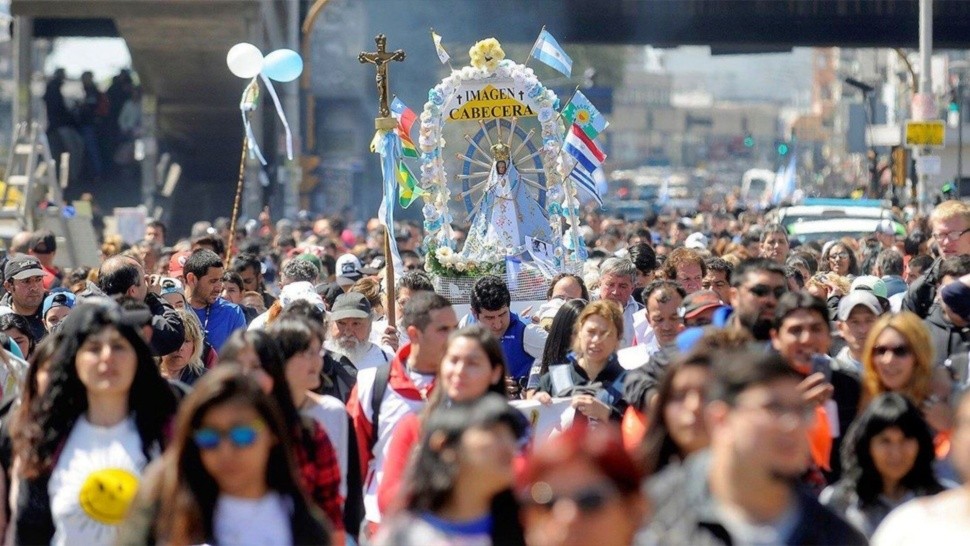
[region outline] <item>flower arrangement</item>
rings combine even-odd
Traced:
[[[469,51],[470,65],[478,69],[483,69],[493,73],[500,62],[505,59],[505,54],[499,42],[494,38],[488,38],[477,42]]]
[[[425,268],[428,272],[441,277],[478,277],[486,275],[505,275],[505,262],[493,262],[475,261],[467,259],[447,246],[436,247],[432,244],[428,249]]]

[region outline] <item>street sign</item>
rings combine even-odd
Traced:
[[[927,155],[925,156],[917,156],[915,160],[916,162],[916,168],[918,173],[930,175],[939,175],[942,169],[941,158],[940,156]]]
[[[945,126],[943,120],[932,120],[930,121],[907,121],[905,128],[905,145],[912,147],[940,147],[944,146]]]

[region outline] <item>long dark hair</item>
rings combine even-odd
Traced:
[[[874,503],[883,490],[883,481],[872,459],[870,446],[874,437],[889,428],[898,428],[906,438],[916,439],[919,446],[917,456],[912,468],[901,480],[901,485],[918,496],[935,494],[945,489],[937,479],[933,469],[935,454],[932,434],[920,411],[907,397],[897,393],[888,393],[875,398],[849,428],[841,449],[844,474],[839,485],[846,490],[854,490],[863,506]]]
[[[516,436],[524,434],[528,427],[523,414],[509,406],[505,397],[495,393],[486,393],[486,395],[472,402],[439,407],[429,415],[424,425],[416,456],[409,468],[404,486],[405,490],[405,508],[412,513],[437,512],[447,504],[455,493],[455,487],[460,469],[460,460],[456,457],[447,457],[443,453],[458,446],[465,431],[478,427],[486,427],[499,423],[507,424]],[[509,489],[498,493],[491,500],[490,512],[493,522],[491,533],[492,543],[513,546],[524,544],[523,531],[518,515],[519,506],[513,492]]]
[[[160,510],[153,527],[157,538],[175,544],[214,543],[213,516],[220,489],[215,480],[206,470],[202,462],[199,449],[191,437],[200,426],[206,414],[216,407],[236,404],[250,407],[258,413],[275,439],[271,448],[265,471],[268,488],[286,496],[292,501],[291,524],[294,543],[329,544],[330,535],[325,521],[308,499],[301,485],[293,457],[289,434],[279,409],[270,397],[263,393],[257,384],[234,365],[221,365],[200,379],[183,402],[178,415],[176,433],[164,460],[157,494]]]
[[[586,300],[574,299],[566,302],[561,306],[553,319],[543,352],[540,370],[540,376],[548,372],[549,366],[566,362],[566,356],[572,349],[574,326],[580,314],[587,304]]]
[[[62,341],[50,364],[48,389],[43,394],[31,400],[29,409],[19,415],[23,420],[17,428],[18,433],[14,440],[26,476],[32,478],[50,472],[55,464],[56,455],[77,421],[88,410],[88,400],[85,387],[79,378],[75,361],[79,350],[87,338],[110,328],[115,328],[132,346],[136,354],[136,370],[128,395],[129,413],[133,415],[142,444],[142,452],[150,461],[153,448],[164,448],[166,443],[165,430],[175,412],[177,402],[168,382],[160,375],[151,350],[130,318],[117,307],[98,303],[79,305],[63,322],[61,329]]]
[[[664,418],[664,410],[672,401],[674,379],[680,371],[688,367],[701,367],[710,370],[712,365],[709,353],[701,350],[690,354],[681,360],[673,364],[666,372],[658,387],[657,398],[651,410],[648,420],[650,426],[639,448],[638,458],[643,474],[647,477],[658,472],[670,463],[683,458],[684,454],[671,436]]]
[[[18,329],[28,340],[28,352],[22,356],[26,360],[34,351],[38,340],[35,338],[27,320],[23,316],[12,313],[8,313],[0,317],[0,332],[10,329]]]
[[[318,338],[322,343],[323,339],[320,333],[321,329],[314,327],[308,318],[302,318],[295,316],[280,318],[269,327],[270,334],[278,343],[282,353],[284,363],[297,354],[308,349],[314,337]]]

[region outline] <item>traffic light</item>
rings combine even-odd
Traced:
[[[908,177],[909,165],[909,155],[907,149],[901,146],[894,146],[891,151],[892,177],[893,184],[899,187],[905,186]]]
[[[753,136],[749,134],[747,134],[744,138],[744,139],[743,143],[746,148],[753,148],[755,145],[755,141]]]
[[[790,144],[785,141],[779,141],[776,147],[778,155],[783,157],[787,155],[790,151]]]

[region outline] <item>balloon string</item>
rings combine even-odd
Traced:
[[[293,151],[292,134],[280,101],[271,80],[264,74],[260,73],[259,77],[261,77],[273,101],[279,118],[285,130],[286,135],[287,157],[289,160],[293,160]]]
[[[240,102],[240,109],[245,132],[245,138],[244,142],[248,143],[247,148],[251,156],[256,157],[263,166],[268,164],[262,154],[255,137],[248,114],[254,112],[258,105],[258,100],[259,92],[258,81],[255,76],[244,90]]]

